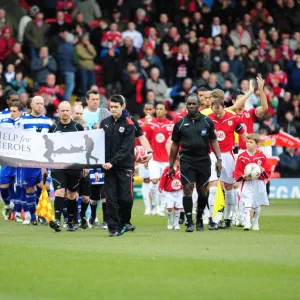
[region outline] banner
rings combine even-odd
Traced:
[[[105,135],[103,130],[97,130],[62,133],[42,133],[12,129],[0,128],[0,164],[7,166],[37,168],[72,169],[93,168],[98,167],[105,162]]]
[[[260,146],[279,146],[283,147],[300,148],[300,140],[284,132],[281,131],[277,134],[269,135],[261,139]]]
[[[300,179],[298,178],[281,178],[279,179],[271,179],[270,190],[270,199],[295,199],[299,200],[300,198]]]

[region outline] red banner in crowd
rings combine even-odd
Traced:
[[[295,148],[300,148],[300,140],[284,132],[281,131],[277,134],[269,135],[261,139],[260,147],[261,146],[277,146]]]

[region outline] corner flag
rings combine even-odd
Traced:
[[[36,215],[39,216],[44,217],[49,222],[54,220],[54,212],[52,208],[50,200],[48,195],[47,190],[45,185],[43,185],[42,191],[38,204],[36,211]]]
[[[220,179],[219,178],[216,193],[215,201],[214,204],[213,217],[215,217],[217,215],[218,211],[224,208],[225,206],[225,201],[224,196],[221,185]]]

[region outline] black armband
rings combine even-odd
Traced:
[[[234,154],[238,154],[239,149],[237,145],[235,148],[234,146],[233,152]]]

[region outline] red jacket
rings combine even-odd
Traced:
[[[3,37],[1,37],[0,40],[0,60],[2,61],[10,54],[11,54],[14,42],[14,39],[12,38],[7,39]]]

